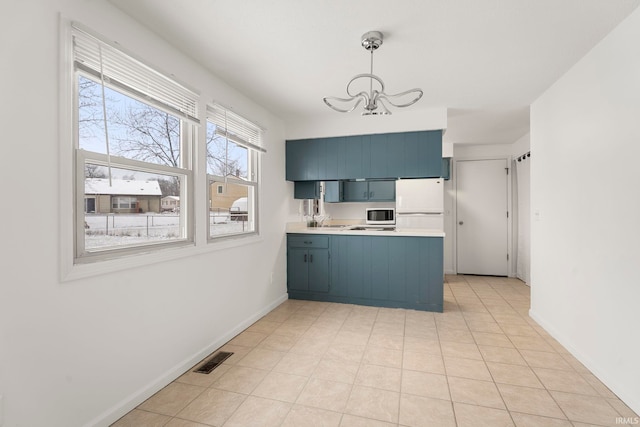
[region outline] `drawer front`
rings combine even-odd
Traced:
[[[288,243],[289,247],[317,248],[328,248],[329,242],[329,236],[306,235],[296,234],[288,234]]]

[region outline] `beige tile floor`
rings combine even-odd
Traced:
[[[620,426],[619,417],[638,417],[625,404],[528,316],[530,300],[528,287],[516,279],[467,276],[448,276],[445,285],[445,313],[434,313],[341,304],[288,300],[230,341],[222,349],[235,354],[209,375],[187,372],[115,423],[114,427],[136,426],[196,427],[215,426],[317,426],[370,427],[385,426],[532,427],[537,426],[560,427]]]

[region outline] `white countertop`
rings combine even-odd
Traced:
[[[306,223],[302,222],[287,223],[286,233],[313,234],[349,235],[363,235],[384,236],[391,237],[396,236],[431,237],[445,237],[445,233],[439,230],[421,229],[396,229],[392,231],[382,231],[374,229],[358,230],[350,229],[354,227],[361,226],[352,224],[339,226],[337,225],[314,227],[307,227]]]

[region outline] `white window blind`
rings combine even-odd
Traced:
[[[266,149],[262,147],[262,129],[256,125],[239,115],[217,104],[207,106],[207,111],[209,120],[216,125],[216,134],[236,143],[255,150],[266,153]]]
[[[199,124],[198,113],[198,94],[183,86],[171,78],[153,69],[120,50],[94,36],[77,25],[72,25],[74,65],[77,69],[89,74],[100,80],[102,72],[106,85],[133,94],[141,100],[183,118]]]

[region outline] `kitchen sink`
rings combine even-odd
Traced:
[[[395,231],[395,227],[362,227],[359,226],[355,227],[349,228],[349,230],[362,231]]]

